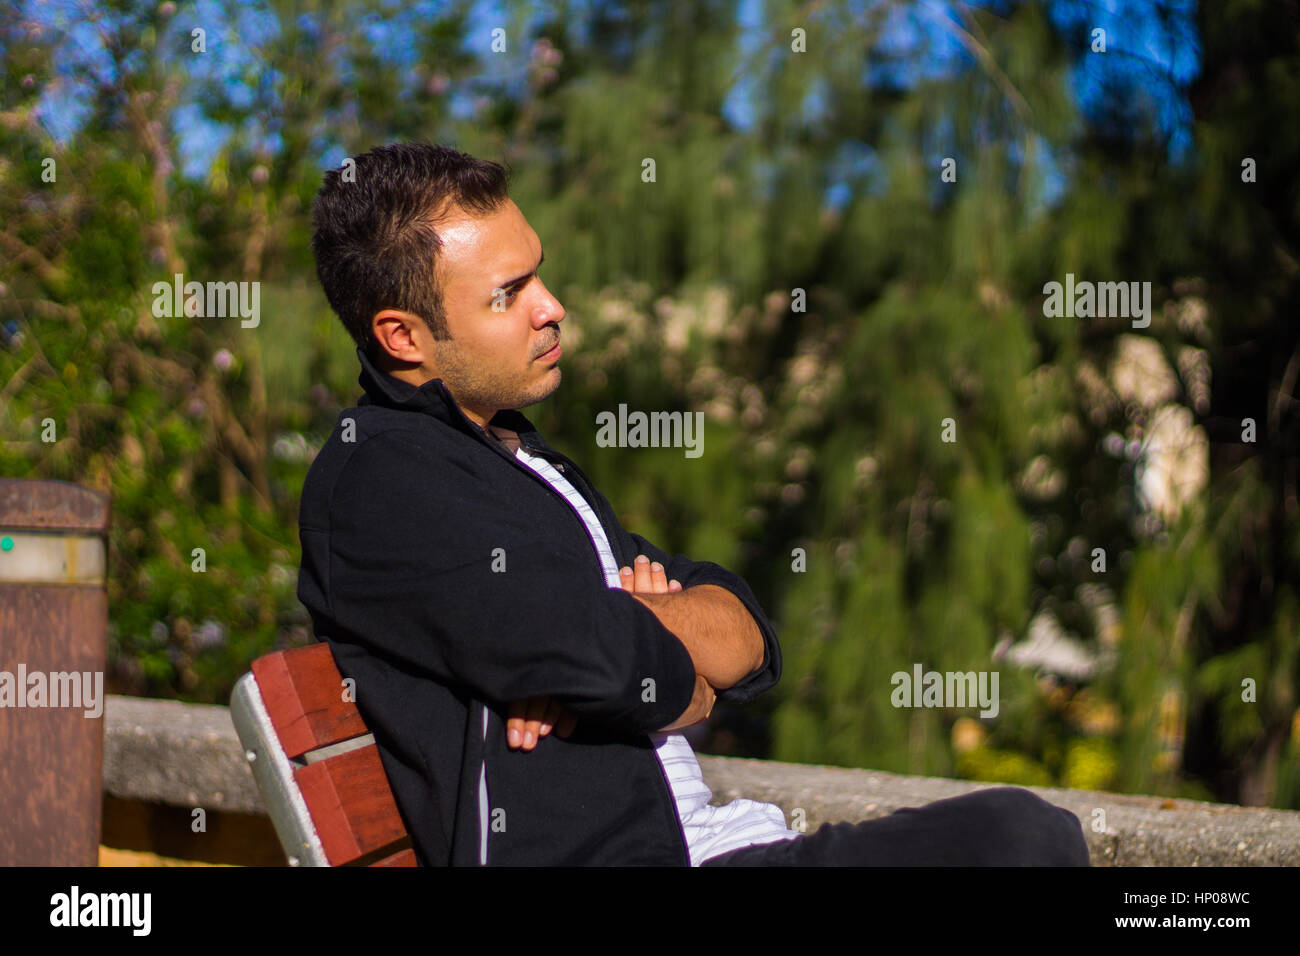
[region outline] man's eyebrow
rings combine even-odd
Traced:
[[[535,274],[544,261],[544,249],[539,259],[537,266],[529,272],[500,284],[497,288],[504,291],[508,291],[523,284]]]

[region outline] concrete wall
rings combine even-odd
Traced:
[[[105,843],[114,847],[113,837],[152,844],[122,847],[225,862],[282,863],[283,859],[226,708],[109,695],[106,702],[104,755]],[[1032,791],[1079,816],[1096,866],[1300,865],[1300,812],[1234,806],[1157,797],[1031,787]],[[802,817],[809,833],[825,822],[862,820],[994,785],[862,770],[701,755],[700,764],[718,804],[740,797],[780,804],[790,823]],[[192,808],[203,807],[210,824],[203,835],[192,835]],[[212,855],[218,838],[234,849]]]

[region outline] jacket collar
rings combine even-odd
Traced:
[[[362,368],[358,380],[365,393],[357,405],[374,405],[429,414],[451,426],[478,435],[491,442],[484,430],[465,415],[441,378],[434,378],[418,387],[394,377],[376,367],[363,347],[356,351]],[[502,426],[518,433],[522,444],[531,449],[550,450],[531,422],[518,410],[502,409],[490,420],[490,424]]]

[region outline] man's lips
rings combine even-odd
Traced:
[[[558,358],[562,351],[560,348],[560,341],[558,337],[553,346],[544,353],[538,356],[536,360]]]

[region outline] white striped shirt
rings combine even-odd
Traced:
[[[649,733],[672,791],[693,867],[708,859],[734,849],[795,838],[801,834],[787,828],[780,806],[739,798],[721,807],[709,806],[713,793],[706,784],[692,747],[682,733]],[[606,535],[597,515],[585,499],[549,461],[528,454],[523,446],[515,448],[517,458],[547,480],[568,502],[585,524],[601,562],[608,586],[622,588],[617,565]]]

